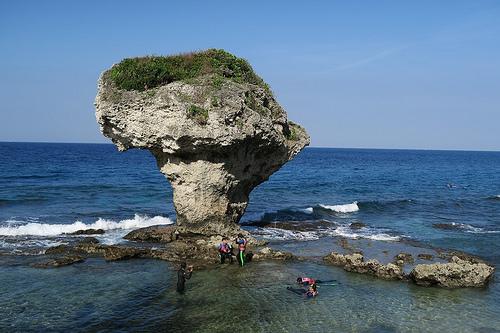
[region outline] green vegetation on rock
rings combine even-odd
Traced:
[[[142,91],[173,82],[182,80],[186,81],[204,75],[211,74],[215,74],[213,82],[214,87],[220,87],[225,79],[229,79],[241,83],[250,83],[261,87],[269,91],[267,84],[255,73],[250,65],[246,60],[237,57],[221,49],[210,49],[205,51],[188,53],[169,56],[150,56],[124,59],[118,64],[112,67],[108,72],[109,77],[119,89]]]
[[[288,121],[288,131],[285,130],[285,136],[288,140],[295,141],[299,140],[299,136],[302,129],[299,125],[291,121]]]
[[[198,124],[202,125],[206,125],[208,121],[208,110],[205,109],[201,107],[199,107],[195,105],[190,105],[190,106],[187,111],[187,114],[188,118],[195,120]]]

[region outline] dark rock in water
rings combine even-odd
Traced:
[[[120,246],[105,246],[104,249],[104,256],[105,260],[110,261],[121,260],[135,258],[139,257],[139,256],[147,254],[147,251],[144,249]]]
[[[340,254],[336,252],[333,252],[323,258],[326,261],[336,266],[340,266],[346,271],[372,275],[383,279],[392,280],[401,280],[405,278],[403,271],[401,267],[392,263],[385,265],[374,259],[371,259],[365,262],[363,255],[359,253],[349,254]]]
[[[256,260],[264,260],[268,259],[279,260],[292,260],[297,258],[292,254],[292,253],[274,250],[269,247],[264,247],[258,252],[253,255],[253,259]]]
[[[422,253],[417,255],[418,258],[424,260],[431,260],[433,259],[433,255],[431,254]]]
[[[473,263],[486,263],[485,261],[478,257],[461,251],[455,250],[439,250],[438,258],[445,259],[449,261],[454,257],[457,257],[463,260]]]
[[[53,268],[65,266],[70,265],[76,263],[82,262],[86,259],[84,257],[77,255],[66,255],[60,257],[52,258],[46,261],[39,263],[33,264],[32,267],[39,268]]]
[[[432,225],[432,226],[437,229],[448,230],[453,230],[460,229],[460,225],[452,223],[436,223]]]
[[[153,226],[134,230],[132,231],[125,236],[124,235],[124,239],[135,241],[151,242],[168,243],[173,241],[177,239],[179,234],[176,230],[176,226]]]
[[[71,252],[72,250],[73,252],[73,247],[72,247],[68,245],[57,245],[59,246],[54,246],[49,248],[45,250],[45,254],[48,255],[53,255],[66,254]]]
[[[421,264],[416,266],[411,272],[409,276],[416,284],[426,286],[437,286],[449,288],[476,287],[481,287],[487,284],[494,272],[494,267],[488,265],[484,263],[473,262],[461,259],[457,256],[453,256],[449,263]]]
[[[331,222],[324,220],[317,221],[260,221],[249,224],[252,225],[265,228],[266,227],[276,228],[285,230],[298,231],[312,231],[324,229],[329,228],[335,228],[335,225]]]
[[[69,245],[60,245],[48,248],[45,252],[46,255],[52,255],[69,254],[78,252],[82,252],[86,253],[85,249],[88,247],[96,247],[99,242],[96,238],[92,237],[85,237],[75,244]]]
[[[102,245],[97,242],[98,243],[91,241],[82,241],[73,246],[73,250],[79,252],[79,253],[94,254],[103,255],[104,251],[107,246],[108,245]]]
[[[358,252],[362,252],[355,247],[350,244],[348,239],[345,237],[340,237],[340,239],[338,239],[338,243],[340,247],[341,247],[349,252],[354,252],[354,251]]]
[[[358,230],[362,228],[366,227],[366,224],[361,222],[354,222],[350,224],[350,228],[353,230]]]
[[[414,261],[414,259],[412,255],[411,254],[402,252],[395,256],[393,262],[401,266],[407,263],[413,263]]]
[[[102,229],[87,229],[83,230],[78,230],[74,232],[66,234],[69,235],[90,235],[99,234],[103,234],[106,232]]]
[[[99,240],[94,237],[86,237],[84,238],[79,241],[79,244],[98,244],[99,242]]]

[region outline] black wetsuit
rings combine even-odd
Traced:
[[[177,273],[178,275],[177,288],[177,292],[182,293],[184,292],[185,288],[185,281],[191,278],[192,273],[191,271],[187,271],[183,268],[180,268]]]
[[[307,289],[299,288],[287,287],[287,290],[291,291],[299,295],[304,295],[308,297],[312,297],[316,296],[314,293]],[[316,291],[315,289],[314,291]]]

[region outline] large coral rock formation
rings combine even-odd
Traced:
[[[494,267],[482,262],[464,260],[454,255],[448,263],[422,264],[416,266],[410,273],[410,277],[417,285],[432,286],[438,286],[450,288],[469,287],[481,287],[487,284],[494,272]]]
[[[346,271],[372,275],[387,280],[401,280],[405,277],[402,268],[396,264],[390,263],[384,265],[375,259],[371,259],[365,262],[363,255],[359,253],[347,254],[342,254],[335,252],[333,252],[323,258],[326,261],[333,265],[342,267]]]
[[[256,75],[245,61],[220,50],[210,50],[200,53],[170,57],[150,57],[125,60],[102,74],[99,81],[96,102],[96,117],[102,132],[122,151],[132,148],[148,149],[156,158],[159,169],[169,180],[173,189],[173,199],[177,215],[177,223],[180,228],[203,234],[223,234],[234,233],[238,222],[247,207],[250,192],[310,143],[309,137],[302,127],[288,121],[286,113],[278,103],[265,83]]]

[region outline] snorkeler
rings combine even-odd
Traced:
[[[314,297],[318,295],[319,294],[317,290],[317,286],[314,282],[314,284],[311,284],[308,289],[300,288],[287,287],[287,290],[291,291],[299,295],[302,295],[308,297]]]
[[[192,265],[188,266],[187,267],[186,262],[182,262],[180,268],[177,273],[178,278],[177,283],[177,292],[182,293],[184,292],[185,288],[185,284],[186,280],[190,279],[192,274],[193,269]]]
[[[296,280],[298,284],[300,284],[304,286],[316,284],[326,283],[337,282],[337,280],[316,280],[312,278],[304,277],[298,277]]]
[[[247,241],[241,233],[240,233],[236,239],[235,242],[238,246],[239,253],[238,251],[237,257],[238,263],[243,267],[246,259],[245,257],[245,253],[247,242]]]
[[[317,287],[316,283],[312,283],[309,287],[306,293],[306,296],[310,297],[314,297],[318,295]]]

